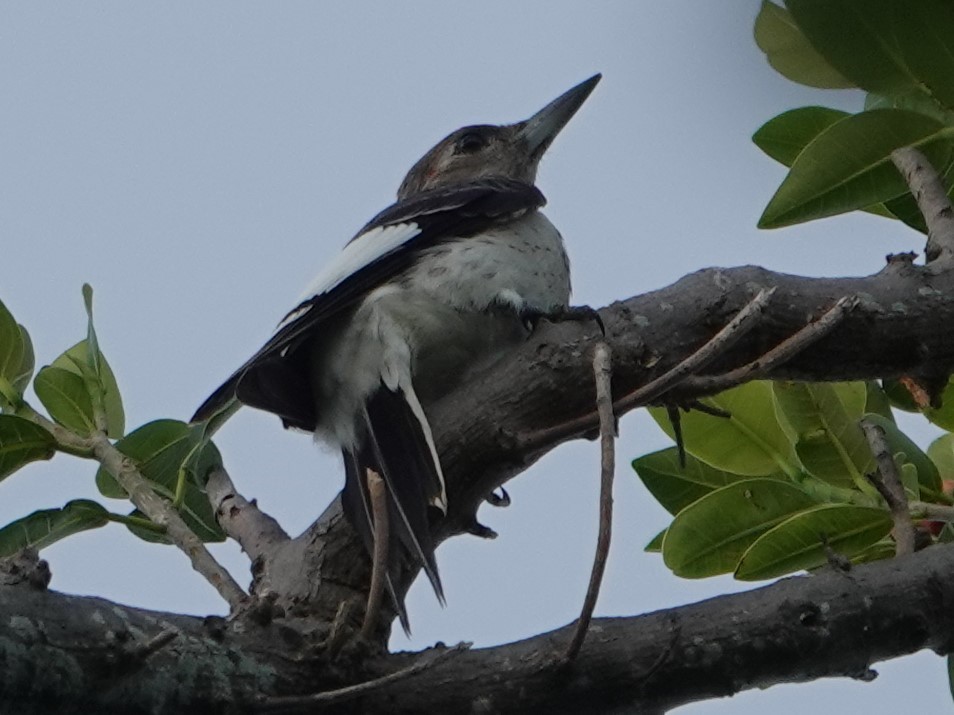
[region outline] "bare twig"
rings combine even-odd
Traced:
[[[55,423],[37,411],[26,402],[22,402],[15,408],[15,414],[34,423],[48,431],[56,440],[58,449],[64,452],[83,457],[92,457],[92,445],[89,439],[86,439]]]
[[[166,528],[166,536],[190,558],[194,569],[204,576],[227,602],[233,611],[245,603],[247,596],[225,568],[215,560],[198,537],[188,526],[170,504],[159,497],[133,463],[114,446],[103,433],[90,438],[93,455],[116,480],[128,495],[131,502],[154,522]]]
[[[388,563],[389,537],[388,513],[385,482],[375,470],[367,468],[366,476],[373,521],[374,552],[372,562],[372,572],[366,609],[360,635],[366,639],[371,639],[379,615]]]
[[[866,419],[862,419],[860,423],[877,463],[880,476],[870,475],[869,479],[887,503],[894,521],[894,533],[896,544],[896,555],[903,555],[913,553],[915,548],[915,529],[912,521],[907,499],[898,469],[886,440],[883,428]]]
[[[790,359],[821,338],[829,334],[844,318],[848,312],[858,304],[858,298],[854,296],[846,296],[841,298],[817,320],[808,324],[764,354],[747,364],[723,374],[710,376],[689,376],[680,385],[680,389],[685,388],[696,394],[700,392],[713,393],[728,389],[747,381],[759,378]]]
[[[260,712],[266,712],[296,708],[315,708],[319,709],[344,702],[369,693],[380,690],[396,682],[412,677],[470,649],[471,643],[462,642],[455,646],[424,655],[410,665],[385,676],[361,683],[329,691],[298,696],[263,697],[259,699],[255,709]]]
[[[248,500],[238,492],[224,467],[218,467],[210,472],[206,487],[207,493],[218,522],[227,535],[236,541],[253,561],[269,555],[277,545],[288,541],[289,537],[274,518],[260,510],[255,502]]]
[[[581,648],[590,624],[597,600],[604,573],[611,540],[613,505],[613,484],[615,468],[615,422],[611,388],[612,374],[611,351],[606,342],[599,342],[595,349],[593,367],[596,386],[596,402],[600,423],[601,455],[601,480],[598,541],[590,578],[581,613],[564,656],[565,663],[572,662]]]
[[[615,402],[614,407],[617,411],[630,409],[636,406],[648,403],[688,376],[700,369],[731,346],[757,325],[776,288],[761,290],[730,322],[698,350],[664,374]]]
[[[112,475],[127,493],[131,502],[152,521],[165,528],[167,537],[190,558],[194,569],[204,576],[226,601],[233,611],[245,602],[246,594],[227,571],[211,555],[202,542],[183,520],[171,505],[159,497],[133,463],[115,447],[102,432],[87,438],[78,435],[54,423],[24,402],[17,406],[16,414],[35,423],[50,432],[56,440],[58,448],[66,452],[95,459]]]
[[[757,325],[775,290],[771,288],[762,290],[734,316],[732,320],[693,354],[659,377],[613,403],[614,411],[619,414],[640,405],[647,404],[730,347]],[[553,444],[599,426],[599,418],[597,413],[589,413],[581,417],[519,437],[520,447],[526,451],[531,451],[539,445]]]
[[[954,506],[945,505],[928,502],[913,501],[908,504],[913,518],[922,518],[930,521],[943,522],[954,522]]]
[[[926,249],[926,257],[929,263],[940,259],[944,265],[954,261],[954,212],[942,179],[935,168],[921,151],[912,147],[904,147],[891,152],[891,159],[908,185],[928,228],[928,239]]]
[[[348,639],[349,635],[352,631],[348,627],[352,615],[357,607],[357,599],[347,599],[340,602],[327,639],[325,645],[329,654],[332,658],[339,652]]]

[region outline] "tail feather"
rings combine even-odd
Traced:
[[[425,572],[440,602],[444,604],[444,596],[435,558],[435,548],[430,532],[429,505],[444,504],[443,479],[428,425],[414,395],[410,401],[401,389],[392,390],[382,385],[366,404],[359,446],[352,450],[344,450],[346,480],[342,501],[346,515],[359,533],[369,553],[374,553],[373,520],[366,483],[366,473],[369,468],[381,475],[387,485],[390,535],[386,585],[405,631],[410,631],[402,595],[395,590],[406,557],[420,565]]]
[[[438,575],[433,541],[431,537],[428,506],[443,497],[443,478],[435,454],[429,446],[429,429],[422,412],[419,418],[408,398],[400,388],[395,392],[382,385],[367,403],[365,413],[368,445],[391,496],[389,503],[393,536],[397,536],[425,571],[440,602],[444,603],[443,589]]]

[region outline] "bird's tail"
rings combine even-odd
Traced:
[[[404,594],[398,591],[401,571],[408,559],[424,570],[440,602],[445,602],[438,573],[428,511],[433,507],[446,511],[446,501],[443,476],[429,425],[413,389],[391,389],[382,384],[366,404],[358,445],[353,449],[344,450],[346,481],[342,499],[345,514],[358,531],[370,553],[374,551],[373,518],[367,486],[367,473],[370,468],[382,476],[387,488],[389,539],[389,553],[385,583],[405,631],[409,633],[409,624],[403,600]]]

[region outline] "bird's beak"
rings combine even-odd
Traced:
[[[559,133],[579,109],[601,79],[601,74],[596,74],[572,88],[551,102],[527,120],[519,124],[518,138],[525,140],[530,157],[539,159]]]

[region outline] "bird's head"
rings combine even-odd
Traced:
[[[501,176],[533,185],[540,159],[558,134],[585,101],[601,78],[598,73],[569,90],[524,121],[508,125],[477,125],[461,128],[447,136],[419,160],[408,173],[398,190],[398,199],[404,199],[423,191],[491,176]]]

